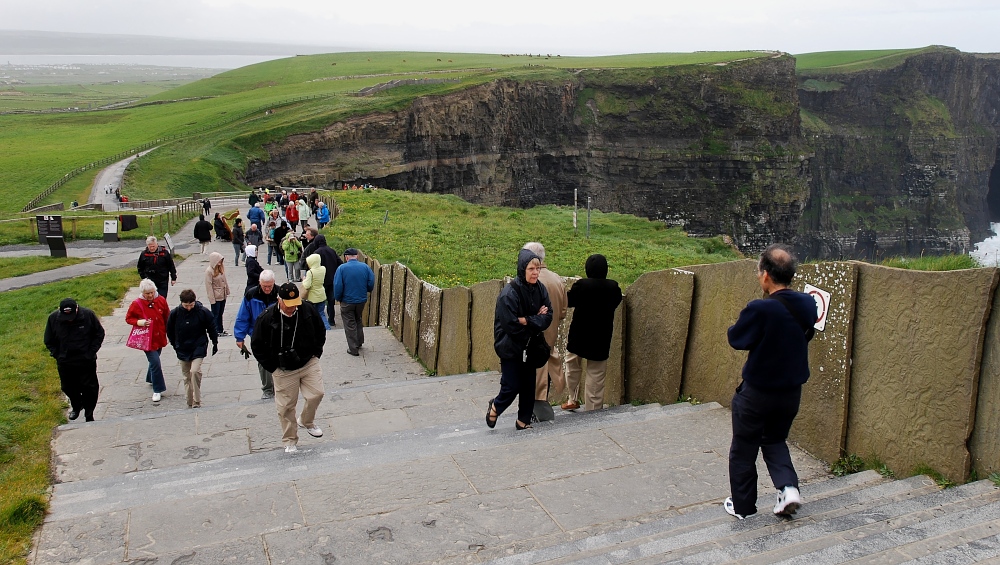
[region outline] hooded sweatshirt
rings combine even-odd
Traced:
[[[526,279],[526,268],[533,259],[540,259],[532,252],[523,248],[518,254],[517,277],[504,287],[496,302],[494,325],[495,351],[501,359],[521,359],[529,338],[544,331],[552,322],[552,307],[545,287],[541,283],[529,284]],[[537,313],[544,304],[550,310],[545,314]],[[521,325],[517,319],[521,317],[526,319],[527,325]]]
[[[250,288],[259,285],[259,276],[263,270],[257,259],[257,247],[253,245],[248,245],[246,248],[246,257],[245,266],[247,274],[247,281],[246,288]]]
[[[608,270],[607,260],[603,255],[595,254],[588,258],[585,265],[587,277],[576,281],[567,293],[569,307],[574,308],[573,316],[568,335],[567,350],[583,358],[596,361],[603,361],[609,359],[615,312],[622,300],[622,292],[617,282],[606,278]]]
[[[205,273],[206,295],[210,304],[214,304],[220,301],[225,301],[230,293],[227,279],[224,270],[217,275],[215,273],[215,267],[221,263],[224,259],[223,255],[217,252],[212,252],[209,256],[209,265]]]
[[[326,268],[321,265],[321,257],[317,253],[306,257],[306,263],[309,268],[303,281],[303,287],[306,291],[305,300],[317,305],[327,300],[324,283],[326,272]]]

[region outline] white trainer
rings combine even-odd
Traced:
[[[310,426],[305,426],[300,418],[297,419],[298,426],[306,429],[307,433],[312,436],[317,438],[323,436],[323,431],[319,427],[314,424]]]
[[[777,501],[773,511],[774,515],[791,517],[790,516],[796,513],[802,503],[799,490],[793,486],[786,486],[777,494]]]
[[[298,451],[297,446],[293,444],[291,444],[285,446],[284,451],[286,453],[294,453]]]
[[[155,402],[159,402],[161,399],[161,393],[155,392],[154,392],[152,396],[152,401]]]
[[[730,515],[735,517],[740,520],[744,520],[745,518],[754,515],[752,514],[746,516],[739,514],[735,512],[734,504],[731,497],[727,497],[723,504],[725,511]]]

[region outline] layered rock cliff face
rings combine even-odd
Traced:
[[[360,117],[329,125],[322,132],[293,136],[268,148],[270,160],[251,164],[248,179],[256,184],[337,186],[341,182],[369,182],[383,187],[421,192],[451,193],[476,203],[527,207],[540,204],[572,204],[576,188],[583,206],[589,195],[593,208],[656,218],[684,227],[694,235],[730,234],[741,247],[755,249],[775,239],[793,238],[808,195],[808,162],[800,144],[800,126],[793,58],[779,56],[726,64],[669,68],[579,71],[563,82],[520,82],[500,80],[454,94],[418,99],[404,111]]]
[[[743,252],[754,253],[773,241],[791,241],[810,258],[866,257],[880,254],[963,251],[988,228],[987,192],[997,150],[1000,61],[955,52],[916,56],[894,69],[839,75],[796,76],[792,57],[778,56],[714,65],[645,69],[580,70],[561,82],[500,80],[453,94],[419,98],[403,111],[350,118],[314,133],[294,136],[266,148],[271,158],[249,164],[246,179],[254,184],[333,186],[366,182],[393,189],[454,194],[472,202],[525,207],[541,204],[572,204],[575,188],[583,204],[588,196],[596,209],[644,216],[683,226],[691,235],[730,235]]]
[[[915,254],[970,251],[970,244],[985,238],[991,217],[988,204],[989,178],[997,158],[1000,99],[1000,60],[956,52],[931,53],[912,57],[893,69],[842,74],[816,74],[800,77],[800,100],[803,111],[803,136],[816,152],[810,162],[811,192],[801,225],[800,246],[814,257],[868,257],[900,253]]]

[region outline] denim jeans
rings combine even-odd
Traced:
[[[147,377],[147,381],[152,383],[154,393],[161,393],[165,391],[166,387],[160,361],[161,348],[156,350],[148,351],[144,352],[148,362]]]
[[[328,318],[327,319],[326,306],[328,301],[321,301],[323,302],[313,303],[314,308],[320,316],[322,320],[326,330],[330,330],[331,328]]]
[[[215,322],[217,333],[221,334],[224,329],[223,326],[223,315],[226,304],[226,300],[217,300],[215,303],[211,304],[211,310]]]
[[[235,260],[235,266],[239,266],[239,262],[242,251],[242,247],[241,245],[237,243],[233,243],[234,250],[236,255]]]
[[[301,267],[299,261],[285,261],[286,279],[291,282],[296,282],[301,280]]]
[[[276,246],[268,242],[268,248],[267,263],[269,266],[272,262],[272,254],[277,258]]]

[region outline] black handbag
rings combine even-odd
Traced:
[[[550,356],[550,347],[547,343],[542,333],[538,333],[530,338],[523,353],[523,361],[533,368],[539,368],[543,366],[547,363]]]

